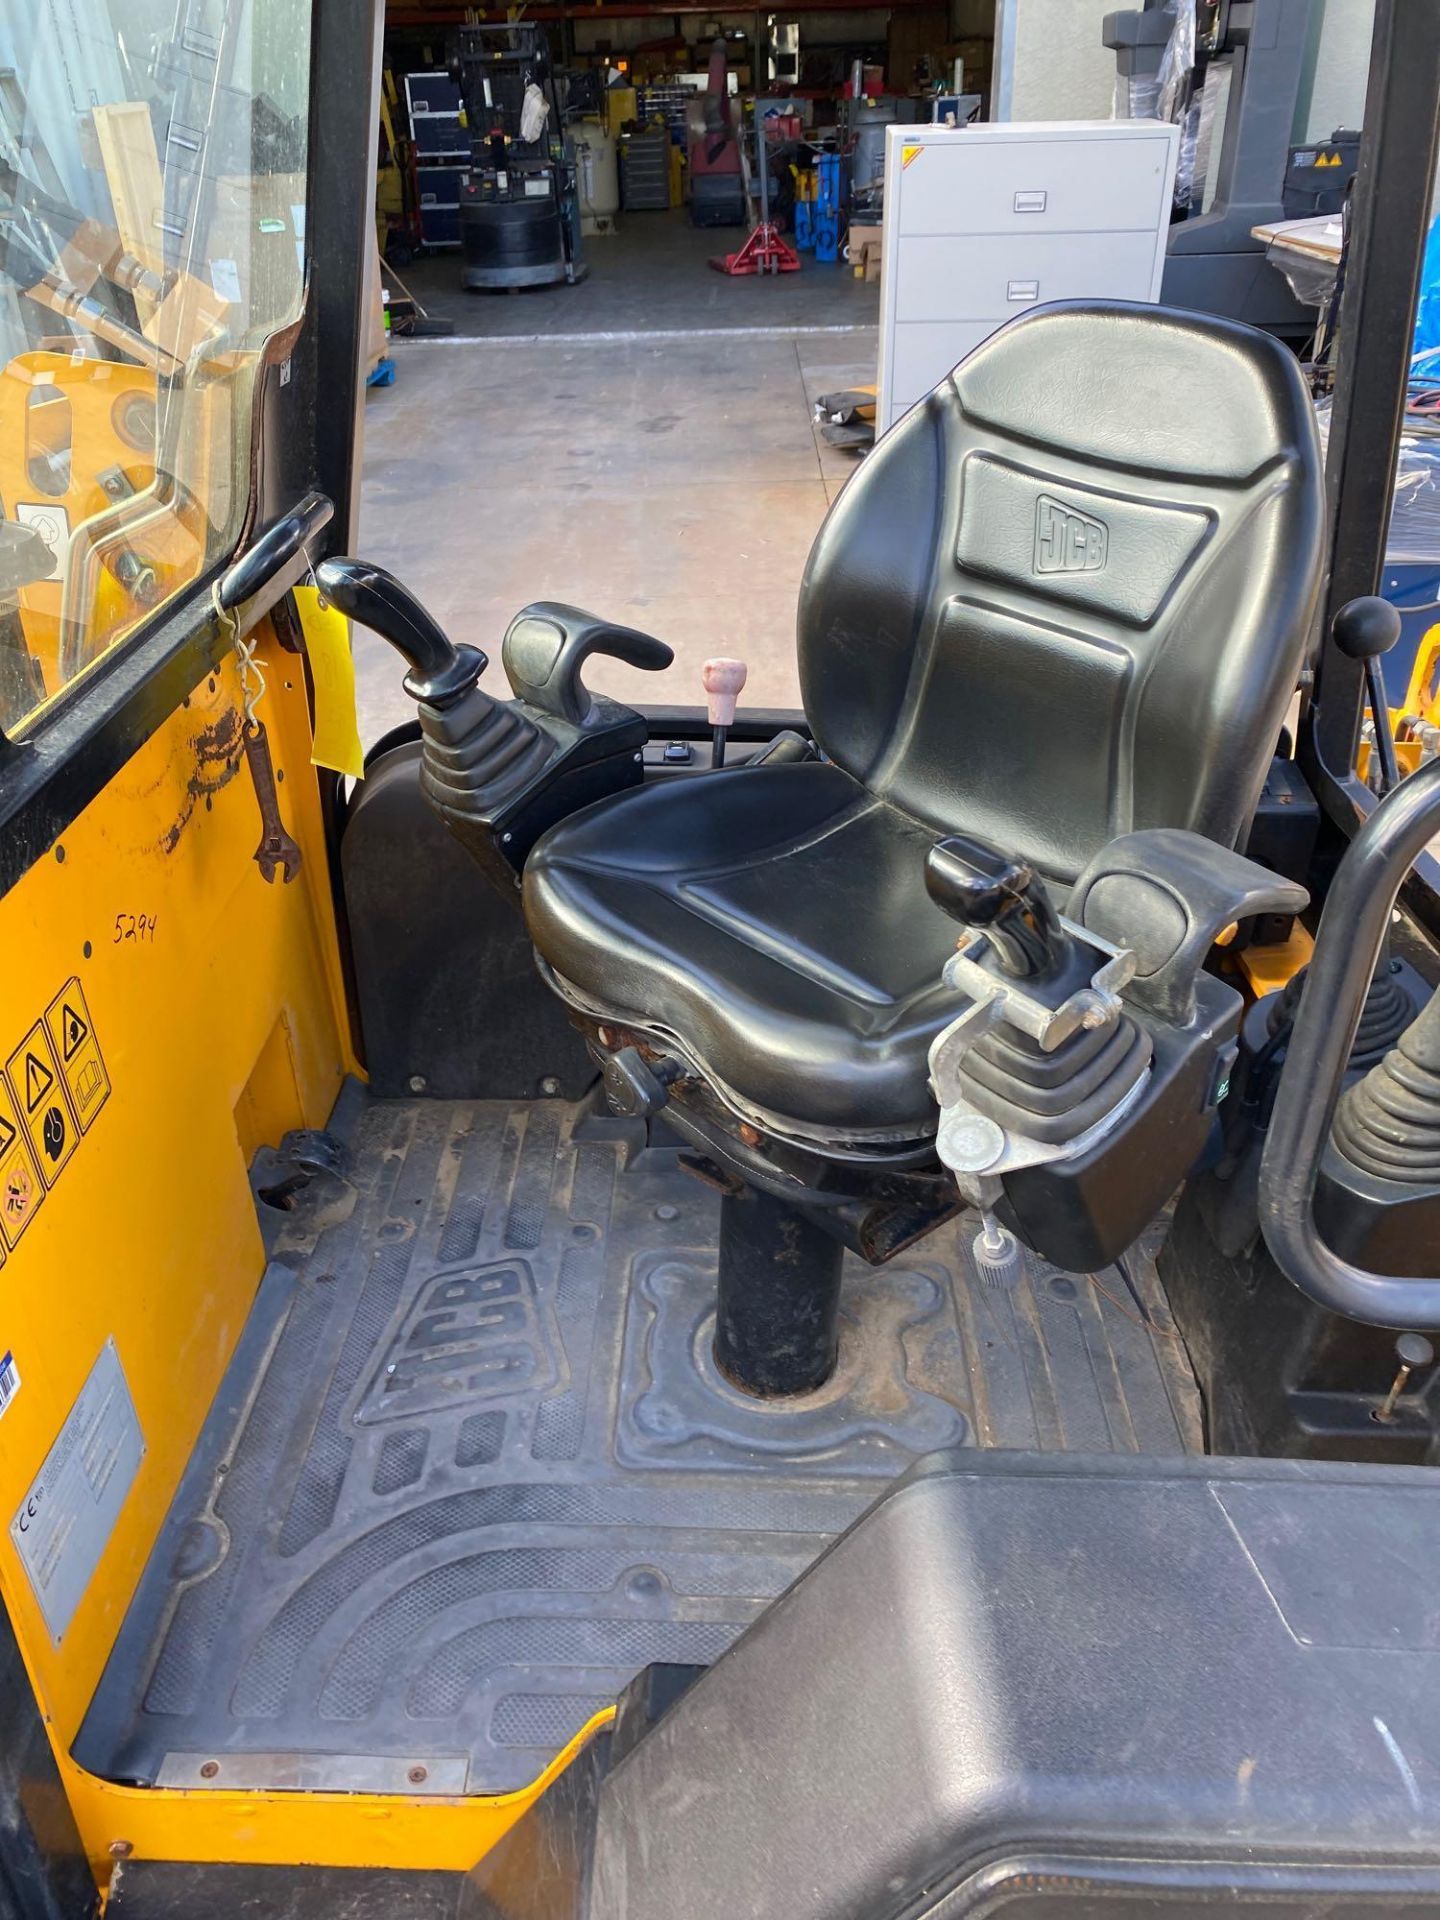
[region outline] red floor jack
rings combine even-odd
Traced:
[[[782,237],[770,218],[767,143],[760,100],[753,102],[760,194],[760,221],[737,252],[710,258],[709,265],[716,270],[734,276],[787,273],[801,270],[801,261],[798,254]]]

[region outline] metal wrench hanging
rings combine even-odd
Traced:
[[[287,885],[300,872],[304,857],[300,846],[285,828],[279,805],[277,780],[264,722],[258,719],[254,709],[267,688],[263,672],[255,656],[257,642],[236,634],[234,643],[238,659],[243,707],[242,742],[262,821],[262,837],[253,857],[267,883],[273,883],[278,869]]]

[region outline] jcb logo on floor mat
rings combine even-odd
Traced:
[[[1038,573],[1075,572],[1099,570],[1105,566],[1108,552],[1108,530],[1104,522],[1084,514],[1047,494],[1041,494],[1037,501],[1034,550],[1034,571]]]

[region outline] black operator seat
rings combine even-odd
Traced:
[[[552,828],[525,866],[524,905],[531,937],[557,989],[583,1015],[653,1036],[691,1065],[729,1111],[808,1142],[895,1142],[934,1133],[925,1051],[957,1002],[938,982],[957,930],[925,893],[925,855],[938,834],[960,830],[1031,863],[1063,895],[1094,854],[1116,836],[1147,827],[1187,827],[1229,848],[1244,840],[1303,660],[1323,574],[1322,469],[1312,410],[1294,358],[1270,337],[1214,317],[1126,303],[1085,301],[1042,308],[996,333],[883,439],[833,505],[811,550],[798,601],[798,654],[804,709],[825,761],[726,770],[601,801]]]

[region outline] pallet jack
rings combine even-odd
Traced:
[[[738,251],[710,258],[709,265],[715,270],[733,276],[799,272],[801,263],[798,253],[780,234],[778,228],[771,220],[767,143],[759,102],[753,102],[760,203],[760,219]],[[744,156],[742,143],[741,154],[743,172]]]

